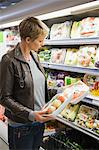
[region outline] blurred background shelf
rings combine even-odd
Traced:
[[[79,45],[92,44],[99,44],[99,37],[93,38],[95,37],[91,38],[80,38],[70,39],[56,40],[45,40],[45,45],[59,45],[57,46],[62,45]]]
[[[85,67],[87,68],[83,67],[69,66],[68,66],[64,64],[58,64],[47,62],[41,62],[42,66],[46,68],[59,70],[68,71],[74,72],[83,73],[94,75],[99,76],[99,69],[97,68],[89,68]]]

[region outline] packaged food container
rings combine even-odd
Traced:
[[[64,91],[63,90],[63,95],[68,97],[68,93],[69,95],[71,92],[72,98],[71,100],[70,103],[75,104],[76,104],[81,101],[84,97],[86,97],[89,92],[89,88],[86,84],[81,81],[77,81],[77,82],[66,87]]]
[[[60,94],[56,94],[45,106],[47,110],[47,114],[46,115],[52,114],[55,118],[65,107],[67,106],[65,105],[68,105],[71,100],[72,96],[72,95],[67,96],[69,97],[65,97],[61,92]]]
[[[95,121],[93,125],[93,131],[99,135],[99,120],[95,119]]]
[[[85,128],[87,128],[92,129],[94,126],[95,119],[97,118],[98,114],[98,110],[95,109],[91,107],[85,105],[81,105],[75,120],[75,123]]]
[[[77,104],[73,105],[69,103],[60,114],[61,116],[71,121],[74,121],[75,118],[79,109],[80,105],[81,104]]]

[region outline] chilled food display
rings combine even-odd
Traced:
[[[78,49],[76,48],[68,48],[66,53],[65,64],[68,65],[77,65],[77,53]]]
[[[66,85],[70,85],[74,83],[75,83],[81,79],[79,78],[74,78],[69,76],[65,76],[65,87]]]
[[[64,95],[60,94],[56,94],[46,105],[47,109],[47,113],[49,114],[54,113],[52,114],[57,115],[58,112],[63,108],[67,101],[68,104],[68,100]],[[65,103],[65,104],[64,105],[64,103]]]
[[[60,114],[62,116],[67,119],[71,121],[74,121],[75,118],[80,106],[80,104],[73,105],[69,103]]]
[[[94,96],[99,97],[99,81],[96,81],[94,84],[94,85],[92,89],[90,89],[90,94]]]
[[[70,33],[72,22],[70,21],[65,21],[67,22],[57,24],[53,24],[51,28],[50,35],[50,39],[55,40],[59,39],[63,39],[70,38]]]
[[[63,64],[65,59],[66,51],[66,49],[51,49],[51,62],[54,63],[62,63]]]
[[[46,105],[48,115],[49,114],[51,114],[51,113],[56,116],[66,107],[69,103],[76,104],[88,94],[89,88],[81,81],[79,81],[75,83],[66,87],[65,88],[62,93],[56,94]]]
[[[78,102],[82,100],[80,99],[82,99],[87,95],[89,91],[89,87],[81,81],[79,81],[66,87],[64,91],[63,90],[63,95],[66,96],[69,94],[67,93],[72,93],[72,98],[71,103],[74,104],[78,103]]]
[[[85,82],[89,87],[90,91],[90,95],[97,97],[99,97],[99,77],[98,76],[94,76],[86,74],[85,73],[83,80],[84,84]]]
[[[14,44],[15,42],[15,46],[20,40],[19,34],[18,29],[18,28],[13,28],[9,29],[6,29],[5,32],[5,36],[6,34],[5,39],[7,44]]]
[[[66,130],[63,130],[49,136],[47,137],[49,138],[44,139],[42,146],[43,148],[47,150],[52,150],[50,149],[55,150],[98,150],[99,144],[98,142],[97,142],[87,135],[85,137],[85,134],[74,129],[68,129],[67,125],[65,129]]]
[[[99,68],[99,47],[98,45],[96,56],[95,63],[95,67],[98,68]]]
[[[72,26],[71,33],[71,38],[80,38],[80,34],[81,26],[81,21],[74,21]]]
[[[45,61],[49,62],[51,57],[51,53],[50,49],[49,51],[47,47],[43,47],[39,53],[38,55],[40,60],[40,62],[47,62]]]
[[[99,61],[98,61],[96,62],[95,63],[95,67],[99,68]]]
[[[76,124],[82,126],[82,127],[92,129],[94,126],[94,122],[98,115],[98,111],[95,109],[91,107],[89,107],[85,105],[81,105],[78,113],[76,117],[75,122]]]
[[[88,37],[95,37],[99,36],[99,27],[98,29],[99,23],[99,17],[88,17],[86,18],[85,18],[79,21],[74,21],[72,26],[71,33],[71,38],[75,38]]]
[[[80,33],[81,37],[95,37],[99,36],[99,27],[98,29],[99,23],[99,17],[89,17],[82,19],[81,24],[81,32]]]
[[[97,50],[97,46],[95,45],[90,45],[86,46],[80,46],[79,51],[77,53],[78,58],[77,56],[78,60],[78,65],[77,63],[78,66],[89,67],[94,67],[95,66],[95,62]]]
[[[48,88],[56,88],[64,86],[64,80],[66,73],[58,72],[54,72],[56,71],[52,72],[54,71],[50,72],[52,71],[48,72],[47,78],[47,82]]]
[[[60,129],[59,124],[60,126],[59,122],[55,121],[57,120],[51,120],[53,121],[49,121],[45,123],[45,128],[44,133],[45,137],[46,135],[52,133],[50,132],[54,132]]]
[[[99,133],[99,120],[95,119],[95,121],[93,125],[93,131],[97,133],[98,135]]]

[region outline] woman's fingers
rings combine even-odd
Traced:
[[[40,111],[37,112],[40,114],[46,114],[48,110],[48,108],[46,108]]]

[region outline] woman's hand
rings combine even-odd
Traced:
[[[50,114],[51,115],[47,114],[47,108],[46,108],[40,111],[34,111],[34,114],[35,120],[42,123],[50,120],[54,120],[54,117]]]

